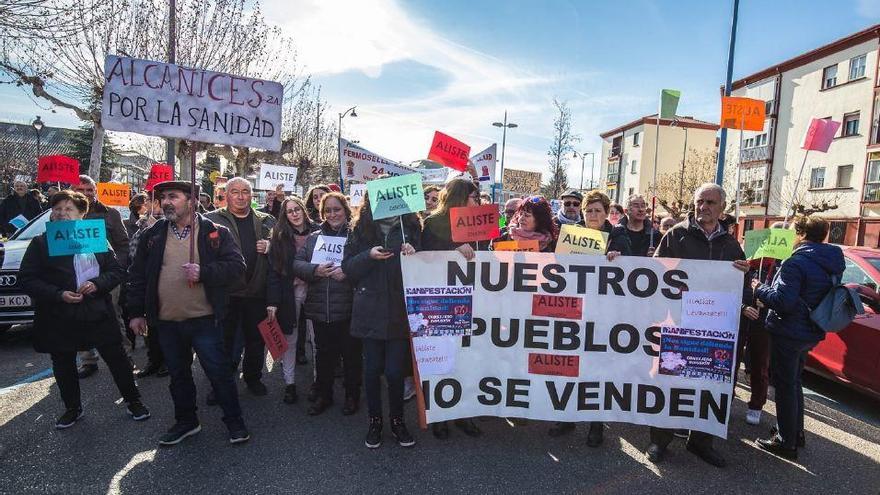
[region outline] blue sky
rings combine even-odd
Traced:
[[[346,118],[342,134],[389,158],[406,162],[425,157],[435,128],[467,141],[475,152],[501,139],[500,130],[490,124],[502,119],[505,108],[519,128],[508,132],[505,167],[546,170],[546,152],[552,139],[553,96],[567,101],[572,109],[574,129],[583,137],[578,150],[600,151],[599,133],[655,111],[660,88],[674,88],[683,91],[678,113],[709,121],[718,121],[718,88],[724,82],[732,0],[672,1],[647,0],[589,1],[512,1],[263,0],[266,17],[278,23],[298,44],[298,60],[320,85],[333,113],[357,104],[359,118]],[[773,1],[741,0],[734,77],[741,77],[880,22],[880,0]],[[50,125],[77,126],[73,115],[60,109],[56,115],[37,108],[19,89],[0,86],[0,120],[29,121],[39,112]],[[580,164],[572,162],[568,181],[578,183]]]

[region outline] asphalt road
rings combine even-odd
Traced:
[[[341,416],[339,404],[319,417],[308,417],[304,397],[295,406],[281,403],[283,383],[278,369],[263,378],[271,390],[267,397],[253,397],[241,386],[241,402],[253,439],[244,445],[230,446],[217,408],[200,407],[203,432],[174,448],[157,448],[156,440],[174,420],[166,378],[139,379],[141,391],[154,416],[144,423],[130,421],[103,362],[99,373],[81,382],[86,417],[66,431],[54,430],[54,420],[63,410],[54,381],[48,373],[49,357],[33,352],[26,331],[17,330],[0,343],[0,493],[20,494],[35,493],[237,493],[542,493],[688,493],[833,493],[880,494],[880,403],[816,377],[808,377],[806,442],[798,464],[768,455],[754,447],[753,438],[764,435],[774,419],[772,401],[767,405],[761,426],[748,426],[743,419],[749,393],[747,383],[739,386],[728,440],[715,442],[730,464],[724,470],[711,467],[684,450],[683,440],[676,439],[665,462],[655,466],[642,453],[648,442],[647,428],[623,424],[607,424],[604,446],[597,449],[586,448],[586,428],[581,425],[573,435],[554,439],[545,435],[549,424],[533,421],[519,426],[494,418],[479,422],[484,437],[472,440],[453,428],[450,440],[440,442],[427,431],[413,431],[419,445],[407,450],[394,443],[386,427],[384,446],[372,452],[362,445],[367,425],[365,411],[351,417]],[[196,373],[201,402],[209,384],[200,371]],[[408,424],[415,430],[415,403],[407,404]],[[302,378],[311,378],[310,364],[297,369]],[[137,348],[136,362],[145,363],[144,348]],[[300,380],[301,397],[305,395],[305,379]]]

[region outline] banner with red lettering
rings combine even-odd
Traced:
[[[189,68],[163,62],[135,59],[128,57],[109,55],[105,59],[101,122],[106,129],[149,135],[279,151],[281,147],[283,85],[276,82],[193,68]]]
[[[155,185],[162,182],[174,180],[174,174],[172,166],[161,163],[154,163],[151,167],[148,179],[144,187],[145,191],[152,191]]]
[[[340,139],[339,159],[340,163],[340,174],[348,184],[349,181],[365,182],[383,175],[396,176],[418,172],[416,170],[401,165],[397,162],[379,155],[344,139]]]
[[[450,209],[450,215],[451,237],[454,242],[470,242],[494,239],[500,236],[498,222],[499,214],[498,205],[489,204],[471,207],[456,207]]]
[[[274,360],[278,360],[288,347],[287,341],[280,327],[277,318],[269,321],[268,318],[258,323],[258,329],[263,339],[267,349]]]
[[[615,421],[669,428],[694,429],[725,438],[732,405],[739,316],[744,276],[728,262],[632,257],[619,257],[610,263],[604,256],[521,252],[478,252],[470,262],[455,251],[417,253],[401,258],[404,292],[435,290],[431,296],[438,299],[408,318],[411,326],[430,326],[431,315],[455,315],[459,289],[470,289],[471,332],[440,336],[425,335],[419,343],[426,351],[415,356],[422,387],[427,423],[479,416],[515,417],[551,421]]]
[[[458,140],[439,131],[435,131],[433,141],[428,155],[428,159],[436,162],[453,169],[461,171],[467,170],[470,148],[468,145]]]
[[[37,183],[58,182],[73,184],[79,184],[80,166],[79,161],[69,156],[61,155],[49,155],[45,156],[39,156],[38,162]]]

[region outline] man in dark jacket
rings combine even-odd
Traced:
[[[148,329],[159,332],[159,340],[171,378],[170,389],[174,403],[176,424],[159,440],[160,445],[174,445],[202,430],[196,414],[196,390],[192,375],[192,352],[196,353],[222,408],[231,444],[247,441],[250,437],[242,418],[231,364],[228,354],[222,351],[222,325],[229,288],[240,279],[245,270],[243,258],[228,230],[194,214],[196,200],[190,196],[190,183],[182,181],[168,181],[155,185],[154,193],[160,197],[165,218],[158,221],[141,235],[134,259],[129,270],[127,307],[131,317],[130,326],[135,333],[144,335]],[[193,236],[195,240],[194,253],[189,254]]]
[[[30,194],[28,192],[27,184],[22,181],[14,181],[13,194],[6,197],[0,205],[0,230],[7,236],[12,234],[19,228],[9,222],[20,215],[27,220],[31,220],[41,213],[43,209],[39,201]]]
[[[694,213],[689,215],[688,219],[676,225],[665,234],[653,255],[657,257],[725,261],[733,261],[736,268],[744,272],[748,271],[749,267],[742,249],[736,239],[728,233],[727,227],[718,220],[726,207],[726,192],[716,184],[707,183],[698,188],[694,195]],[[713,448],[711,435],[697,431],[691,431],[687,441],[686,448],[706,462],[717,467],[724,467],[727,461]],[[666,450],[674,435],[673,430],[655,427],[651,427],[650,432],[651,443],[647,450],[647,455],[652,462],[659,462],[664,458]]]
[[[277,219],[280,209],[285,197],[282,184],[279,184],[274,191],[266,191],[266,203],[259,211],[266,213]]]
[[[583,196],[579,191],[572,189],[564,193],[560,198],[562,202],[562,206],[554,217],[553,220],[558,230],[561,226],[566,224],[583,226],[584,222],[581,213],[581,204],[583,200]]]
[[[128,233],[120,214],[118,210],[106,206],[97,199],[97,189],[95,181],[87,175],[79,175],[80,183],[72,186],[73,190],[85,195],[89,202],[89,210],[84,219],[104,219],[108,241],[116,254],[120,265],[124,267],[128,267],[129,242]],[[94,349],[79,353],[80,363],[78,374],[80,378],[85,378],[95,373],[98,369],[97,363],[98,355]],[[116,309],[117,321],[121,332],[125,336],[125,325],[119,303],[120,287],[116,287],[111,293],[113,304]],[[124,347],[129,355],[130,360],[130,352],[128,347]]]
[[[643,195],[632,195],[625,202],[626,215],[622,216],[618,224],[614,226],[609,236],[607,251],[626,256],[652,256],[660,239],[659,232],[655,230],[647,214],[647,203]]]
[[[241,358],[241,349],[235,349],[236,336],[240,329],[244,340],[243,377],[249,391],[256,396],[266,395],[268,391],[261,379],[265,356],[265,344],[257,327],[259,323],[267,317],[265,297],[269,265],[268,256],[270,233],[275,224],[275,217],[251,208],[252,191],[250,183],[245,178],[235,177],[226,183],[227,206],[206,214],[206,218],[229,229],[245,260],[246,270],[235,289],[230,294],[229,311],[224,320],[224,338],[227,351],[236,369]],[[209,396],[209,401],[213,403],[213,396]]]

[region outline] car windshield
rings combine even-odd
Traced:
[[[30,240],[45,232],[47,223],[49,219],[50,210],[46,210],[30,222],[23,228],[15,232],[8,240]],[[118,210],[120,212],[121,218],[126,219],[129,217],[130,213],[128,207],[120,207],[112,206],[111,208]]]

